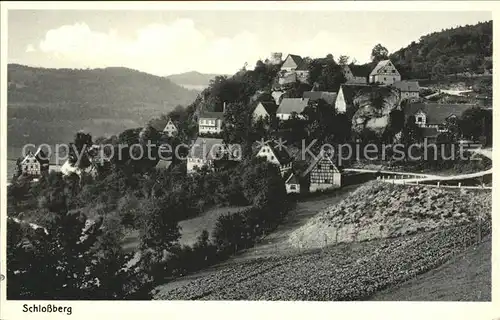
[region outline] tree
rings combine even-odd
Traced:
[[[371,61],[374,63],[378,63],[379,61],[388,59],[388,55],[389,53],[387,49],[388,48],[386,48],[380,44],[378,44],[372,49],[371,56]]]
[[[249,108],[242,102],[233,102],[235,103],[230,103],[226,106],[226,110],[224,114],[223,129],[222,136],[225,143],[230,144],[236,143],[241,144],[248,141],[249,136],[251,129],[251,112]]]
[[[479,140],[480,137],[484,136],[487,141],[491,141],[492,133],[492,115],[491,111],[478,107],[472,107],[474,108],[467,109],[462,115],[458,122],[461,134],[465,137],[469,139],[475,140]]]
[[[446,67],[442,64],[440,63],[436,63],[432,68],[432,77],[435,79],[440,79],[444,76]]]
[[[338,59],[337,63],[342,66],[344,65],[348,65],[349,57],[350,56],[345,55],[341,55]]]
[[[35,230],[27,224],[15,222],[9,218],[8,223],[8,238],[7,253],[8,259],[7,272],[9,281],[8,292],[8,299],[27,299],[46,300],[61,299],[65,300],[82,299],[125,299],[135,292],[139,287],[134,288],[128,280],[133,281],[134,276],[122,268],[126,262],[126,257],[121,251],[121,245],[110,232],[111,224],[102,229],[103,217],[91,220],[78,211],[55,214],[43,214],[46,218],[45,225]]]
[[[403,130],[402,137],[402,141],[407,147],[411,144],[417,143],[421,142],[421,141],[423,137],[421,128],[416,124],[416,118],[413,116],[409,116],[406,121]]]
[[[68,157],[71,164],[76,166],[81,169],[84,169],[90,166],[91,162],[90,163],[89,150],[93,144],[91,135],[80,131],[75,135],[74,142],[69,144],[69,155]]]

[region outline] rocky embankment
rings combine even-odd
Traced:
[[[339,204],[327,209],[313,218],[305,225],[291,234],[289,240],[293,246],[305,249],[322,247],[336,243],[362,241],[383,238],[387,238],[410,234],[417,232],[474,222],[480,218],[484,220],[489,220],[491,216],[491,193],[487,191],[476,192],[448,190],[431,187],[396,185],[374,181],[359,188]]]

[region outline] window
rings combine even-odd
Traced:
[[[384,81],[388,80],[386,79],[388,78],[384,77]]]
[[[423,117],[421,116],[417,116],[416,118],[416,122],[419,123],[423,122]]]
[[[325,179],[324,182],[328,184],[330,183],[330,179]]]
[[[330,165],[329,168],[330,170],[334,170],[334,166],[332,165]]]
[[[290,186],[291,191],[292,190],[296,190],[296,186],[297,185],[293,184],[291,185]]]
[[[320,171],[322,169],[320,164],[319,163],[317,167]]]

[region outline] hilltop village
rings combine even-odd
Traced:
[[[267,137],[265,144],[252,143],[251,156],[263,158],[277,167],[285,182],[287,193],[297,193],[338,188],[342,186],[342,169],[337,161],[328,155],[307,159],[299,159],[301,153],[297,144],[281,145],[278,150],[275,146],[277,142],[301,129],[293,128],[295,122],[306,122],[311,120],[311,114],[325,112],[322,108],[328,108],[331,122],[322,125],[344,127],[346,131],[336,136],[346,136],[357,132],[357,141],[364,139],[367,131],[371,131],[380,136],[394,127],[400,128],[385,142],[392,143],[402,141],[403,127],[413,128],[414,132],[406,134],[415,137],[416,144],[423,141],[436,142],[439,136],[455,144],[461,138],[473,143],[486,143],[484,132],[475,132],[466,137],[450,130],[456,130],[459,118],[466,112],[475,113],[489,109],[474,103],[438,103],[436,98],[444,95],[462,97],[473,90],[458,90],[450,94],[420,86],[418,79],[404,79],[389,58],[378,61],[372,70],[339,60],[337,64],[332,57],[314,60],[290,53],[283,59],[281,53],[273,53],[265,62],[259,61],[256,67],[277,71],[267,90],[257,90],[251,97],[246,111],[249,115],[250,124],[247,119],[235,120],[235,115],[227,115],[228,102],[224,101],[209,105],[204,99],[205,91],[197,112],[191,116],[196,126],[196,132],[189,134],[192,138],[185,162],[187,175],[200,170],[215,170],[216,164],[222,157],[227,163],[230,150],[228,141],[223,138],[233,132],[244,131],[248,128],[235,128],[237,122],[261,129],[260,138]],[[39,156],[41,149],[18,160],[16,175],[23,174],[37,178],[48,171],[47,160],[41,160]],[[149,130],[157,131],[164,138],[157,140],[166,142],[180,136],[180,120],[165,115],[149,124]],[[97,157],[102,151],[100,144],[93,144],[89,150],[90,165],[84,170],[95,176],[105,157]],[[311,72],[333,73],[329,75],[339,88],[335,91],[323,91],[319,82],[311,83]],[[63,174],[81,173],[81,169],[69,158],[60,169]],[[161,157],[156,164],[156,168],[168,168],[172,161]],[[307,162],[302,170],[297,169],[292,163],[302,160]],[[303,138],[316,138],[309,131]],[[349,141],[334,137],[334,143]],[[229,108],[234,108],[234,102],[229,102]],[[455,139],[449,140],[451,134]],[[337,125],[337,121],[345,122]]]
[[[153,118],[147,117],[142,126],[127,129],[118,134],[92,136],[92,132],[77,131],[64,154],[36,148],[17,160],[16,171],[7,190],[8,240],[8,299],[127,299],[338,300],[344,301],[365,299],[406,282],[409,287],[432,286],[438,299],[489,299],[485,283],[477,280],[478,275],[487,279],[490,266],[492,163],[492,40],[491,22],[434,33],[392,54],[380,44],[372,48],[371,61],[362,65],[345,56],[305,57],[295,54],[271,53],[269,57],[258,60],[253,69],[246,65],[231,76],[215,76],[190,104],[158,111]],[[459,275],[444,274],[436,268],[462,254],[469,265]],[[448,279],[453,275],[468,280],[469,292],[449,292]],[[377,147],[368,154],[338,152],[338,146]],[[477,161],[459,157],[459,145]],[[388,300],[410,295],[385,292]],[[23,93],[19,84],[13,84],[12,95]],[[403,147],[398,158],[392,148],[397,145]],[[115,92],[130,92],[128,83]],[[409,158],[410,151],[427,157]],[[52,163],[55,156],[65,159],[62,163]],[[436,145],[427,155],[429,142]],[[428,271],[437,271],[429,281]],[[140,113],[143,105],[130,111]],[[141,84],[148,76],[140,73]]]

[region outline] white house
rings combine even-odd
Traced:
[[[301,114],[305,108],[308,104],[310,99],[308,98],[283,98],[276,112],[276,117],[281,120],[289,120],[293,113],[296,113],[300,118],[304,118]]]
[[[191,147],[189,153],[187,157],[187,173],[191,173],[205,166],[206,166],[213,171],[214,165],[214,161],[222,158],[224,151],[224,145],[222,139],[214,138],[208,138],[198,137]]]
[[[378,83],[386,85],[389,85],[401,80],[401,76],[400,74],[394,65],[390,60],[381,60],[372,71],[369,76],[369,83]]]
[[[224,114],[223,112],[205,112],[207,111],[201,113],[198,119],[198,128],[200,134],[220,134],[222,131],[222,125]]]
[[[283,177],[288,170],[292,169],[292,159],[288,152],[285,148],[278,149],[269,145],[264,145],[257,151],[256,157],[262,157],[266,158],[268,162],[272,163],[278,166],[280,172]]]
[[[164,129],[163,128],[163,133],[170,137],[175,136],[173,135],[177,134],[178,130],[177,128],[171,119],[168,119],[168,121]]]
[[[309,191],[314,192],[320,190],[340,188],[341,186],[341,173],[337,167],[333,162],[329,156],[325,155],[320,155],[314,159],[304,173],[303,172],[303,177],[309,176],[310,185],[309,186]]]
[[[280,85],[291,83],[298,81],[305,83],[308,83],[309,79],[309,74],[308,63],[301,56],[292,54],[288,54],[288,55],[282,65],[278,77],[278,81]]]
[[[419,98],[419,91],[420,89],[418,81],[412,80],[405,80],[401,81],[397,81],[391,85],[396,88],[400,91],[401,97],[403,99],[409,99],[407,100],[413,101]]]
[[[303,60],[301,56],[292,54],[288,54],[280,69],[282,71],[290,72],[291,71],[295,71],[303,62]]]
[[[300,193],[300,185],[299,180],[295,174],[293,173],[292,173],[285,182],[285,185],[287,194],[294,193]]]
[[[335,108],[338,113],[345,113],[348,109],[352,107],[354,102],[354,99],[365,92],[370,92],[376,89],[372,86],[359,84],[353,85],[355,84],[344,84],[340,86],[338,94],[336,95],[335,104]]]
[[[48,172],[49,166],[49,159],[40,148],[34,153],[31,151],[28,152],[23,159],[18,162],[18,170],[23,174],[35,176],[39,176],[44,172]]]
[[[252,114],[252,117],[253,121],[258,121],[256,120],[268,118],[269,119],[273,118],[276,114],[277,107],[275,103],[272,101],[270,102],[259,102],[255,108]]]

